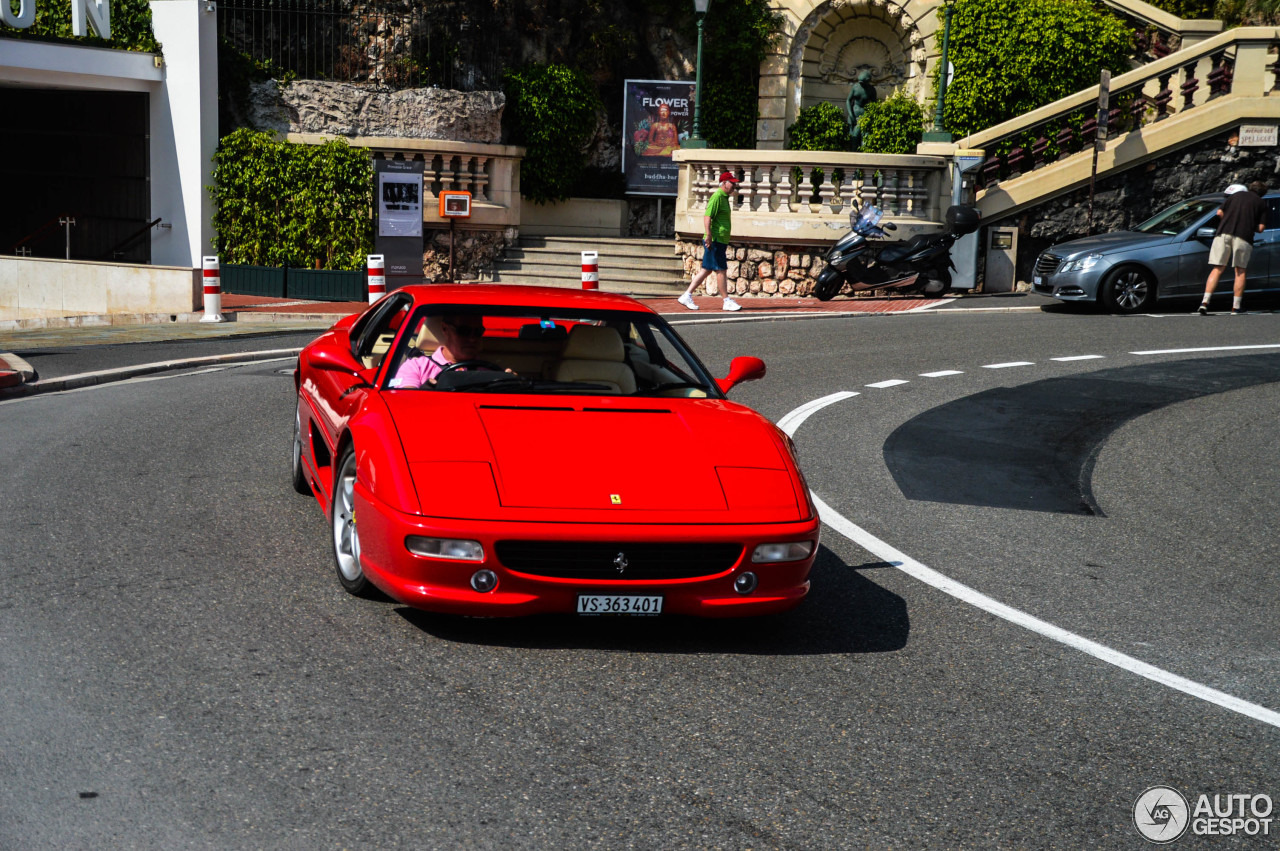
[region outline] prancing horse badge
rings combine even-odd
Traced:
[[[610,496],[611,504],[620,505],[622,501],[620,494],[611,494]]]

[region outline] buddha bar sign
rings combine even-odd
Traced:
[[[111,39],[110,22],[110,0],[70,0],[72,13],[72,33],[76,36],[87,36],[91,27],[96,35],[105,40]],[[11,0],[0,0],[0,17],[5,25],[18,29],[28,29],[34,24],[36,12],[36,0],[18,0],[18,12],[14,13]]]

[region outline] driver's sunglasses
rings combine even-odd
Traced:
[[[484,326],[477,326],[457,325],[447,322],[443,324],[450,328],[460,337],[466,339],[479,339],[485,334],[485,330]]]

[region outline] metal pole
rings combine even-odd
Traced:
[[[938,93],[933,127],[933,131],[939,133],[944,132],[944,113],[945,97],[948,80],[949,31],[951,23],[953,7],[949,2],[945,7],[944,28],[941,55],[941,66]]]
[[[75,218],[71,217],[61,217],[58,222],[65,227],[65,259],[70,259],[70,228],[75,225]]]
[[[697,59],[695,81],[694,119],[691,137],[684,143],[683,148],[707,148],[707,143],[700,135],[700,107],[702,96],[702,89],[701,76],[703,61],[703,31],[705,14],[698,12],[697,19]]]

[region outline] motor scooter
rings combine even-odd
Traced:
[[[977,229],[980,215],[974,207],[954,204],[946,213],[947,231],[937,234],[921,234],[904,241],[876,242],[896,227],[891,223],[880,224],[884,216],[882,209],[871,204],[861,209],[856,204],[850,215],[851,231],[835,243],[825,256],[826,266],[819,275],[813,293],[819,300],[830,300],[847,286],[854,292],[881,289],[932,296],[944,294],[951,284],[951,271],[955,268],[950,256],[951,246],[961,237]]]

